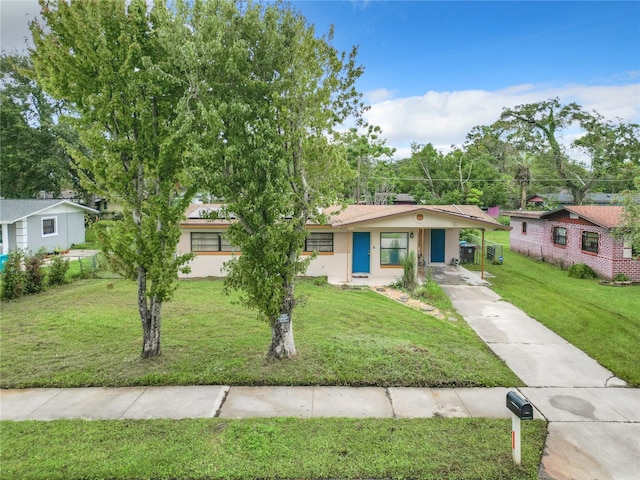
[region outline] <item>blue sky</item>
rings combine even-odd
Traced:
[[[335,44],[342,49],[359,44],[359,58],[367,70],[360,84],[363,91],[385,88],[400,96],[421,95],[430,90],[498,89],[525,83],[555,83],[614,84],[630,80],[629,72],[635,70],[636,82],[640,60],[640,2],[495,2],[375,1],[361,2],[316,0],[292,2],[320,32],[326,32],[331,23],[336,27]]]
[[[430,143],[445,151],[451,144],[460,145],[473,126],[494,123],[503,108],[558,97],[565,103],[576,102],[589,110],[596,110],[607,118],[640,123],[640,1],[539,1],[535,2],[517,1],[364,1],[301,0],[290,2],[315,26],[317,35],[326,33],[332,23],[335,28],[334,45],[341,50],[349,50],[354,44],[359,46],[358,60],[366,69],[357,85],[371,108],[365,116],[368,121],[381,127],[389,145],[398,148],[397,159],[409,155],[411,142]],[[0,0],[2,19],[1,47],[11,49],[25,45],[21,38],[28,35],[26,12],[37,13],[37,2],[33,0]]]
[[[398,148],[397,158],[409,155],[411,142],[431,143],[445,152],[453,144],[460,145],[471,128],[477,125],[494,123],[503,108],[558,97],[565,103],[575,102],[612,120],[617,118],[640,123],[640,2],[481,1],[338,1],[305,0],[292,2],[320,34],[327,32],[332,23],[335,29],[334,45],[345,51],[353,45],[359,46],[359,61],[366,69],[358,85],[371,107],[366,116],[368,121],[381,126],[389,144]]]

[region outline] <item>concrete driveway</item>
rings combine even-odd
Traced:
[[[549,430],[539,474],[541,480],[595,479],[600,480],[612,479],[627,480],[640,479],[640,389],[627,388],[627,384],[580,350],[511,304],[505,302],[494,292],[482,284],[475,272],[465,272],[464,277],[477,277],[476,281],[459,282],[460,275],[452,277],[454,281],[448,283],[446,274],[441,279],[442,287],[451,299],[454,307],[483,340],[528,387],[519,389],[549,423]]]

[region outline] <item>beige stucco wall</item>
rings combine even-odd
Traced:
[[[413,215],[399,218],[391,218],[376,222],[376,225],[366,224],[335,229],[313,228],[312,232],[334,232],[334,252],[318,254],[307,269],[306,276],[326,276],[330,283],[336,284],[352,282],[352,244],[354,232],[369,232],[371,241],[369,282],[384,285],[394,282],[402,276],[403,271],[401,266],[380,266],[380,232],[405,232],[409,234],[409,250],[422,254],[426,260],[426,266],[430,266],[430,228],[441,228],[445,230],[445,262],[436,265],[450,263],[453,258],[459,258],[459,229],[451,227],[451,222],[429,219],[419,223]],[[233,258],[229,252],[219,253],[200,253],[190,262],[191,272],[181,276],[194,278],[212,276],[224,276],[223,263]],[[178,253],[190,253],[190,232],[223,232],[225,228],[204,226],[184,228],[178,246]]]

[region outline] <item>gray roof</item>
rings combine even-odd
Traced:
[[[63,199],[50,199],[46,200],[34,199],[0,199],[0,224],[11,224],[33,215],[38,214],[58,205],[64,204],[92,213],[98,214],[98,211],[82,205]]]

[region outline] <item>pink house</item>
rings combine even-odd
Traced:
[[[630,243],[613,237],[611,231],[620,224],[623,206],[566,206],[555,210],[546,212],[536,211],[520,211],[507,213],[511,218],[510,249],[519,253],[553,263],[565,268],[577,263],[588,264],[601,278],[610,279],[621,273],[634,282],[640,282],[640,252],[634,251]]]

